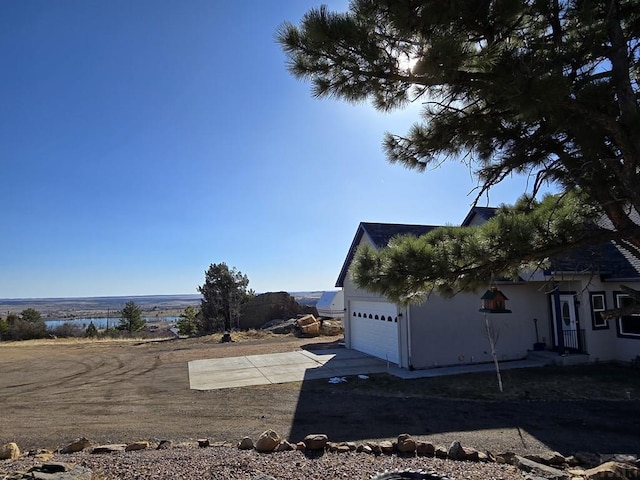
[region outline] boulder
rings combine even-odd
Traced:
[[[158,445],[156,449],[158,450],[162,450],[171,448],[172,444],[173,443],[169,440],[161,440]]]
[[[20,458],[20,450],[17,444],[13,442],[9,442],[11,443],[3,444],[0,448],[0,460],[14,460]]]
[[[270,452],[274,451],[276,447],[280,444],[281,439],[279,435],[274,431],[270,429],[262,433],[258,439],[255,444],[255,450],[259,452]]]
[[[242,450],[250,450],[254,448],[254,444],[253,440],[249,437],[246,436],[242,438],[238,444],[238,448]]]
[[[398,452],[403,453],[415,453],[417,447],[416,440],[408,434],[402,434],[398,436],[397,443],[397,448]]]
[[[320,335],[320,322],[311,314],[309,314],[297,319],[296,324],[299,331],[299,335],[303,337],[315,337]]]
[[[613,461],[609,461],[591,469],[585,471],[584,475],[587,480],[623,480],[640,478],[640,469],[627,463]]]
[[[305,437],[303,441],[304,441],[307,450],[324,450],[326,447],[328,442],[328,438],[326,434],[310,434]]]
[[[295,330],[296,326],[296,318],[292,318],[287,320],[277,319],[271,321],[262,326],[261,329],[276,334],[287,334],[291,333]]]
[[[302,307],[288,292],[269,292],[263,294],[257,295],[251,299],[242,307],[239,322],[239,328],[244,329],[259,328],[266,323],[276,319],[283,319],[294,318],[300,314],[314,312],[316,308]]]
[[[85,437],[80,437],[61,449],[61,453],[65,454],[74,453],[81,451],[89,447],[92,443]]]
[[[591,468],[595,467],[601,464],[601,459],[600,455],[595,453],[589,452],[576,452],[573,456],[578,464],[584,467]]]
[[[472,448],[466,447],[462,447],[464,457],[463,459],[467,461],[472,461],[476,462],[480,460],[480,452]]]

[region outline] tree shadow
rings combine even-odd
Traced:
[[[318,369],[308,369],[302,384],[289,435],[290,441],[298,441],[312,433],[326,433],[331,441],[355,441],[365,439],[395,438],[403,432],[428,439],[430,435],[460,432],[493,431],[491,435],[500,435],[500,431],[510,429],[520,434],[522,444],[512,446],[517,450],[527,449],[523,431],[552,450],[558,451],[566,455],[580,451],[607,453],[640,453],[640,401],[585,400],[581,401],[490,401],[411,398],[397,396],[392,392],[381,392],[375,388],[360,391],[345,383],[330,384],[326,378],[320,379]],[[331,364],[343,361],[337,358],[326,362],[320,369],[340,369]],[[346,376],[349,383],[358,382],[357,372]],[[315,344],[308,349],[321,354],[323,347]]]

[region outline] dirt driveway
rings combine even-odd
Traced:
[[[566,454],[577,451],[640,452],[637,415],[640,402],[585,401],[581,402],[489,402],[415,398],[359,393],[319,380],[208,391],[189,390],[187,361],[199,359],[292,351],[315,342],[330,342],[336,338],[304,339],[285,337],[275,340],[262,340],[222,345],[202,338],[151,343],[22,343],[0,344],[0,443],[15,441],[24,450],[32,448],[57,448],[80,436],[102,443],[118,443],[143,439],[183,441],[205,438],[215,441],[236,441],[246,435],[256,438],[265,429],[272,428],[288,439],[297,441],[309,433],[327,433],[332,441],[391,438],[405,432],[444,445],[457,439],[466,445],[494,451],[535,452],[554,449]]]

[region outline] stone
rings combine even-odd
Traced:
[[[348,453],[352,451],[349,445],[345,444],[346,443],[343,443],[336,445],[335,453]]]
[[[279,444],[281,440],[280,436],[273,430],[269,429],[261,434],[255,444],[255,450],[259,452],[270,452],[274,451]]]
[[[341,445],[347,445],[350,450],[351,451],[355,451],[357,447],[356,443],[354,442],[342,442]]]
[[[92,443],[85,437],[80,437],[61,449],[61,453],[65,454],[74,453],[81,451],[89,447]]]
[[[102,445],[94,447],[91,452],[93,454],[99,454],[112,453],[121,452],[125,451],[127,444],[108,444],[106,445]]]
[[[137,451],[147,449],[150,447],[150,443],[147,441],[136,441],[138,442],[133,442],[126,445],[125,450],[125,451],[129,452],[130,451]]]
[[[601,459],[599,454],[590,452],[575,452],[574,456],[580,466],[591,468],[595,467],[601,464]]]
[[[389,455],[393,453],[394,451],[394,447],[392,442],[387,440],[386,440],[379,442],[379,446],[382,453]]]
[[[253,441],[250,437],[246,436],[242,438],[238,444],[238,448],[241,450],[250,450],[254,448],[254,443]]]
[[[503,464],[507,464],[514,465],[515,463],[515,454],[512,452],[506,452],[495,455],[495,459],[496,463]]]
[[[275,451],[278,452],[287,451],[291,451],[295,449],[295,448],[296,447],[286,440],[282,440],[276,448]]]
[[[447,458],[455,460],[464,460],[465,456],[464,450],[459,441],[452,442],[447,451]]]
[[[362,448],[362,453],[373,454],[375,453],[370,445],[363,445]]]
[[[17,444],[13,442],[9,442],[11,443],[3,444],[0,448],[0,460],[14,460],[20,458],[20,450]]]
[[[35,459],[41,462],[47,462],[53,457],[54,453],[51,451],[44,449],[40,449],[38,450],[33,452],[29,452],[29,456],[30,455],[34,456]]]
[[[305,307],[301,305],[287,292],[282,291],[280,292],[269,292],[252,297],[249,301],[242,306],[239,321],[239,328],[244,329],[259,328],[266,323],[276,319],[283,319],[296,318],[298,314],[311,313],[317,316],[317,310],[313,307]]]
[[[435,453],[435,447],[432,443],[424,441],[418,440],[416,443],[416,451],[418,455],[426,455],[433,456]]]
[[[544,464],[516,455],[515,458],[515,465],[521,470],[531,474],[552,480],[563,480],[569,478],[569,474],[566,472]]]
[[[172,444],[173,443],[169,440],[161,440],[158,445],[156,449],[158,450],[162,450],[171,448]]]
[[[480,452],[472,448],[466,447],[462,447],[463,453],[463,459],[467,461],[472,461],[476,462],[479,461],[480,457]]]
[[[374,455],[378,455],[382,454],[382,450],[381,446],[377,443],[373,442],[369,442],[366,444]]]
[[[442,446],[437,446],[434,453],[437,458],[447,458],[447,454],[448,452],[446,448]]]
[[[610,461],[585,471],[585,478],[588,480],[623,480],[640,478],[640,469],[627,463]]]
[[[42,480],[93,480],[93,472],[88,468],[71,464],[53,463],[33,467],[26,475],[17,478],[23,479]]]
[[[488,453],[482,452],[478,452],[478,461],[481,462],[490,462],[491,460],[491,458]]]
[[[417,447],[416,440],[408,434],[402,434],[398,436],[397,443],[397,448],[398,452],[403,453],[415,453]]]
[[[311,434],[304,437],[304,442],[307,449],[312,450],[323,450],[326,448],[328,441],[328,436],[325,434]]]
[[[635,465],[638,460],[638,456],[631,454],[612,454],[610,455],[601,455],[601,462],[603,463],[611,461],[630,464],[631,465]]]
[[[567,464],[567,459],[563,455],[558,452],[549,452],[551,453],[539,454],[532,454],[524,455],[524,458],[540,463],[552,466],[561,466]]]
[[[301,441],[296,443],[296,450],[299,451],[304,451],[306,448],[306,446],[304,442]]]

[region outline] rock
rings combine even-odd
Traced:
[[[447,458],[447,456],[448,452],[446,448],[442,446],[439,446],[435,448],[435,452],[434,453],[437,458]]]
[[[311,313],[318,315],[316,308],[308,308],[300,305],[289,293],[283,291],[281,292],[269,292],[253,297],[242,307],[239,322],[239,329],[259,328],[266,323],[276,319],[284,319],[295,318],[298,314]]]
[[[249,437],[246,436],[242,438],[238,444],[238,448],[241,450],[250,450],[254,448],[254,444],[253,440]]]
[[[92,443],[85,437],[80,437],[61,449],[61,453],[65,454],[78,452],[83,450],[89,447]]]
[[[452,442],[447,451],[447,458],[455,460],[464,460],[465,454],[463,449],[459,441]]]
[[[173,443],[169,440],[161,440],[158,445],[156,449],[158,450],[162,450],[171,448],[172,444]]]
[[[120,452],[125,451],[127,444],[108,444],[106,445],[102,445],[94,447],[91,452],[93,454],[100,454]]]
[[[199,448],[206,448],[210,446],[211,445],[209,439],[204,438],[202,439],[197,439],[197,441]]]
[[[34,456],[35,459],[41,462],[47,462],[53,457],[54,453],[51,451],[44,449],[40,449],[35,451],[30,451],[29,454],[30,456]]]
[[[595,467],[601,464],[601,459],[599,454],[588,452],[578,452],[573,455],[577,461],[579,465],[589,468]]]
[[[287,334],[291,333],[295,330],[296,324],[296,318],[292,318],[287,320],[277,319],[271,321],[262,326],[261,329],[276,334]]]
[[[281,440],[280,436],[274,431],[270,429],[262,433],[258,439],[255,444],[255,450],[259,452],[270,452],[274,451],[279,444]]]
[[[636,467],[626,463],[610,461],[585,471],[585,478],[588,480],[623,480],[640,478],[640,470]]]
[[[435,453],[435,447],[432,443],[418,440],[416,443],[416,451],[418,455],[426,455],[433,456]]]
[[[138,442],[133,442],[126,445],[125,450],[126,451],[137,451],[147,449],[150,447],[150,443],[147,441],[136,441]]]
[[[373,454],[374,454],[374,452],[371,446],[369,445],[362,445],[362,453]]]
[[[40,466],[33,467],[28,473],[16,478],[22,479],[49,480],[93,480],[93,471],[85,467],[78,466],[71,464],[55,463],[46,463]]]
[[[347,453],[352,451],[351,446],[346,443],[343,442],[335,446],[335,452],[338,453]],[[355,449],[355,444],[354,447]]]
[[[408,434],[400,434],[397,439],[397,448],[398,452],[403,453],[415,453],[417,447],[416,440]]]
[[[524,455],[524,458],[540,463],[552,466],[559,466],[567,464],[567,459],[563,455],[558,452],[550,452],[552,453],[540,454],[542,455],[532,454]]]
[[[491,458],[488,453],[482,452],[478,452],[478,461],[483,462],[488,462],[492,461]]]
[[[515,454],[512,452],[505,452],[496,455],[495,458],[496,463],[503,464],[507,464],[514,465],[515,463]]]
[[[0,460],[14,460],[20,457],[20,450],[17,444],[13,442],[9,442],[11,443],[3,444],[0,448]]]
[[[366,444],[374,455],[378,455],[382,454],[382,449],[380,445],[376,443],[372,442],[369,442]]]
[[[306,448],[306,446],[304,442],[301,441],[296,443],[296,450],[299,451],[304,451]]]
[[[311,434],[304,437],[304,442],[307,449],[312,450],[323,450],[327,447],[328,438],[326,434]]]
[[[480,457],[480,452],[472,448],[466,447],[462,447],[463,453],[463,459],[467,461],[472,461],[476,462],[479,461]]]
[[[569,478],[569,474],[563,471],[541,463],[516,455],[515,458],[515,464],[519,469],[537,476],[543,477],[550,480],[561,480]]]
[[[386,440],[379,442],[379,446],[382,453],[389,455],[393,453],[394,451],[394,447],[392,442],[387,440]]]
[[[614,454],[610,455],[601,455],[601,462],[603,463],[611,461],[630,464],[636,466],[638,459],[637,455],[629,454]]]
[[[278,452],[287,451],[291,451],[295,449],[295,445],[292,444],[286,440],[282,440],[276,448],[275,451]]]
[[[341,445],[347,445],[350,450],[351,451],[355,451],[357,447],[356,443],[354,442],[342,442]]]

